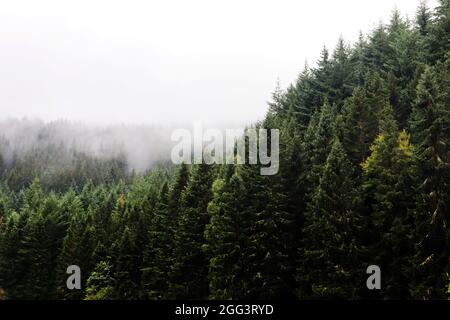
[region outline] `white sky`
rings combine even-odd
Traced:
[[[331,50],[341,33],[347,41],[356,41],[359,30],[369,31],[381,20],[387,21],[395,5],[404,13],[413,18],[418,1],[410,0],[312,0],[308,1],[272,0],[220,0],[96,1],[2,0],[0,4],[0,119],[11,117],[36,117],[48,120],[62,118],[93,123],[149,123],[190,122],[198,119],[207,122],[251,122],[263,117],[278,77],[284,87],[294,80],[303,67],[306,58],[311,65],[316,61],[324,44]],[[433,6],[436,1],[430,0],[428,5]]]

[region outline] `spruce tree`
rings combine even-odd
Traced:
[[[246,297],[245,267],[245,254],[247,245],[246,240],[246,227],[245,220],[247,217],[243,215],[244,196],[245,192],[241,178],[235,174],[231,177],[218,179],[213,183],[213,197],[208,206],[208,212],[211,217],[210,223],[206,226],[205,233],[206,244],[203,247],[209,258],[209,270],[208,274],[210,295],[210,299],[241,299]]]
[[[425,1],[421,0],[415,16],[415,29],[418,35],[417,38],[417,43],[420,49],[417,52],[418,60],[422,63],[430,63],[430,46],[429,35],[431,31],[432,21],[432,15]]]
[[[113,289],[114,284],[115,280],[112,276],[112,268],[111,264],[109,260],[105,260],[98,263],[93,271],[88,278],[86,283],[87,287],[85,300],[109,300],[114,298]]]
[[[342,137],[342,143],[348,155],[349,159],[355,167],[367,158],[369,154],[369,148],[378,133],[378,118],[381,108],[388,103],[387,98],[387,93],[383,82],[377,73],[372,73],[366,79],[366,84],[364,88],[359,87],[355,88],[352,96],[345,101],[341,115],[339,132]]]
[[[449,238],[448,226],[450,221],[449,214],[450,192],[449,153],[450,148],[449,139],[450,117],[448,109],[449,85],[449,64],[447,62],[438,74],[434,67],[426,67],[417,87],[417,95],[411,120],[411,128],[414,141],[417,145],[423,174],[422,197],[416,223],[417,229],[418,252],[415,259],[416,275],[414,294],[415,298],[443,298],[445,294],[445,269],[448,264],[448,248]]]
[[[450,50],[450,0],[438,0],[438,5],[435,9],[433,16],[433,22],[429,36],[431,62],[434,63],[439,61],[444,62],[448,57],[448,53]]]
[[[381,268],[383,276],[381,296],[385,299],[404,299],[410,297],[409,288],[412,272],[409,261],[414,252],[413,238],[415,203],[418,186],[417,179],[417,165],[414,150],[409,141],[409,135],[403,130],[399,135],[397,125],[393,117],[392,109],[388,104],[383,110],[380,122],[380,133],[371,147],[371,155],[362,165],[364,173],[363,180],[363,191],[366,205],[369,206],[370,230],[365,231],[373,236],[366,263],[377,265]]]
[[[319,184],[315,189],[313,197],[307,211],[302,244],[300,248],[297,275],[299,285],[298,294],[300,298],[356,298],[364,282],[361,278],[363,268],[360,262],[360,245],[358,241],[358,235],[362,226],[361,218],[357,211],[359,203],[358,192],[355,183],[351,178],[353,169],[339,140],[335,138],[320,178]]]
[[[20,215],[16,212],[12,212],[8,216],[5,222],[1,225],[0,236],[0,287],[2,291],[2,295],[6,298],[11,299],[21,299],[21,293],[17,285],[20,278],[22,276],[24,267],[19,259],[18,254],[20,247],[21,249],[22,230],[24,222]]]
[[[336,114],[335,109],[326,102],[321,109],[320,113],[316,114],[312,119],[304,136],[301,145],[301,156],[303,159],[303,173],[298,182],[305,187],[306,199],[310,199],[312,193],[315,187],[318,185],[321,172],[331,148],[332,140],[336,133]]]
[[[92,240],[94,236],[90,218],[83,209],[81,201],[75,194],[68,194],[66,199],[62,200],[66,203],[64,206],[67,211],[67,215],[69,219],[69,225],[66,236],[64,237],[62,249],[60,256],[59,255],[57,280],[58,294],[61,298],[68,299],[82,299],[84,296],[84,290],[87,278],[93,267],[91,259],[94,244]],[[81,290],[69,290],[66,286],[66,280],[69,276],[66,272],[67,268],[72,265],[76,265],[80,267],[81,273]]]
[[[207,207],[212,195],[211,192],[211,187],[213,179],[213,169],[208,165],[203,163],[198,165],[194,165],[188,182],[181,196],[181,209],[178,219],[178,223],[175,235],[175,258],[171,273],[173,281],[170,288],[171,294],[175,298],[196,299],[208,297],[208,279],[207,275],[208,265],[208,261],[206,256],[201,247],[205,243],[204,234],[206,224],[209,222],[209,215],[207,212]]]
[[[349,49],[343,38],[340,37],[333,53],[332,58],[330,77],[330,91],[328,97],[330,103],[336,105],[339,111],[344,101],[347,97],[351,96],[355,82],[349,55]]]
[[[148,242],[145,248],[144,257],[143,280],[143,284],[145,295],[152,299],[161,299],[167,296],[168,286],[168,278],[172,264],[171,257],[173,230],[170,230],[171,224],[171,218],[168,211],[168,184],[166,182],[161,189],[159,196],[157,207],[150,222],[148,233]]]

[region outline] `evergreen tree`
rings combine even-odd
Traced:
[[[113,292],[113,288],[115,280],[112,277],[112,267],[109,261],[107,259],[106,261],[102,261],[97,264],[94,270],[89,277],[87,281],[86,295],[85,300],[108,300],[114,298]]]
[[[339,110],[347,97],[351,96],[353,89],[355,81],[353,77],[353,72],[352,67],[350,61],[349,53],[349,49],[341,36],[338,41],[337,45],[333,53],[332,60],[330,79],[330,91],[328,97],[329,101],[332,105],[336,105]]]
[[[312,71],[313,75],[311,79],[311,86],[312,94],[313,98],[311,107],[314,110],[320,109],[327,99],[329,102],[330,84],[331,63],[328,48],[324,47],[321,53],[320,58],[317,64],[317,68]]]
[[[213,179],[213,169],[208,165],[203,163],[194,166],[188,182],[181,196],[181,209],[178,220],[178,224],[175,235],[175,258],[171,273],[173,281],[170,290],[173,297],[177,298],[196,299],[208,297],[208,279],[207,275],[208,261],[206,256],[201,247],[205,243],[204,236],[205,227],[209,220],[207,209],[208,204],[211,199],[211,187]]]
[[[296,126],[302,131],[305,131],[312,115],[318,106],[313,106],[315,97],[312,88],[312,84],[313,78],[310,70],[307,65],[298,77],[294,85],[289,86],[285,94],[282,98],[281,103],[286,112],[286,118],[294,117]],[[280,115],[278,112],[276,116]]]
[[[363,164],[364,175],[363,188],[366,206],[369,206],[370,230],[365,231],[373,236],[368,259],[371,264],[378,265],[383,271],[381,296],[386,299],[404,299],[410,297],[409,288],[412,271],[410,267],[409,259],[414,252],[413,239],[415,200],[418,188],[417,177],[417,166],[413,148],[409,142],[409,136],[404,130],[398,135],[398,129],[390,106],[385,106],[381,118],[380,133],[371,148],[371,155]]]
[[[59,255],[57,280],[58,286],[58,293],[61,298],[68,299],[82,299],[84,296],[84,290],[87,277],[93,268],[91,258],[93,250],[93,229],[91,225],[91,217],[87,215],[83,209],[81,201],[75,194],[68,194],[64,200],[64,208],[69,219],[69,225],[66,236],[64,237],[62,249],[60,256]],[[81,281],[82,290],[69,290],[66,286],[66,280],[69,276],[66,272],[67,268],[72,265],[79,266],[82,274]]]
[[[422,63],[430,63],[430,50],[431,50],[430,46],[429,35],[431,31],[432,21],[432,15],[425,1],[423,0],[420,3],[416,13],[415,21],[416,27],[416,31],[418,35],[417,43],[421,49],[417,51],[418,60]]]
[[[170,229],[171,225],[171,218],[168,211],[168,185],[166,181],[160,192],[157,208],[151,220],[149,228],[148,243],[145,248],[144,258],[143,281],[145,291],[150,299],[160,299],[166,297],[168,289],[168,278],[172,264],[172,259],[171,252],[173,243],[172,240],[173,230]]]
[[[349,57],[352,69],[353,69],[353,78],[356,86],[361,86],[365,84],[366,74],[370,71],[370,66],[367,54],[368,48],[368,44],[364,34],[360,32],[358,40],[355,44],[353,49],[351,51]]]
[[[301,146],[301,150],[304,166],[303,173],[298,182],[305,187],[306,199],[309,199],[314,189],[318,184],[322,168],[331,149],[332,140],[336,133],[335,127],[336,119],[336,114],[333,108],[326,102],[322,107],[320,114],[316,114],[311,121],[307,130],[305,133]]]
[[[245,192],[243,188],[242,181],[238,175],[234,174],[231,178],[217,179],[213,184],[213,197],[208,206],[208,212],[211,217],[210,223],[206,226],[205,233],[206,243],[204,249],[209,258],[209,282],[210,298],[215,299],[241,299],[246,297],[245,270],[245,253],[248,246],[246,242],[246,225],[244,220],[248,218],[243,215],[244,196]]]
[[[366,58],[369,63],[372,70],[375,70],[383,75],[388,71],[385,64],[390,54],[389,38],[384,25],[380,24],[369,36],[369,44],[367,49]]]
[[[21,246],[23,224],[27,222],[17,212],[12,212],[8,216],[4,225],[1,225],[0,236],[0,287],[2,291],[2,295],[10,299],[18,299],[22,296],[18,284],[18,280],[22,276],[24,267],[21,263],[18,253]]]
[[[447,58],[450,50],[450,0],[439,0],[438,5],[435,9],[433,16],[434,22],[431,27],[429,37],[431,62],[434,63],[438,61],[444,62]]]
[[[297,271],[297,277],[300,286],[298,292],[300,298],[356,298],[362,285],[361,273],[362,267],[359,259],[361,250],[358,241],[358,236],[361,226],[361,218],[358,214],[358,192],[351,176],[352,167],[339,141],[335,139],[320,178],[320,182],[315,191],[307,212],[302,245],[300,249],[299,267]]]
[[[358,166],[362,161],[366,159],[369,154],[369,148],[378,133],[378,119],[381,108],[387,104],[387,94],[383,82],[377,73],[373,73],[367,77],[365,88],[356,87],[351,97],[345,101],[341,116],[341,121],[339,130],[342,137],[342,143],[348,154],[349,159],[353,165]]]
[[[388,72],[387,79],[388,88],[390,92],[390,103],[393,108],[395,116],[401,128],[405,128],[411,109],[412,102],[414,97],[414,86],[410,85],[414,79],[416,67],[419,58],[417,54],[417,38],[410,28],[409,24],[401,16],[399,11],[395,10],[391,16],[391,20],[388,26],[389,54],[387,61],[385,63]]]
[[[444,274],[448,261],[448,246],[449,240],[448,236],[450,192],[449,183],[449,129],[450,115],[447,107],[449,94],[448,80],[449,68],[448,62],[439,74],[431,67],[426,68],[417,87],[417,96],[411,120],[411,126],[414,139],[417,145],[424,179],[422,187],[423,200],[420,207],[416,222],[417,230],[418,251],[415,262],[416,266],[416,280],[414,294],[416,298],[443,298],[445,294],[446,279]]]
[[[137,244],[138,242],[135,231],[132,225],[126,225],[120,239],[114,244],[115,249],[114,252],[115,257],[114,280],[114,285],[113,294],[116,299],[127,300],[134,300],[139,298],[140,289],[142,257],[141,254],[142,251]]]

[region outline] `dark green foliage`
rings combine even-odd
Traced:
[[[446,285],[446,277],[444,273],[444,267],[448,265],[449,245],[449,234],[448,227],[450,220],[449,214],[450,192],[450,160],[449,156],[450,144],[449,140],[450,116],[448,107],[449,97],[449,61],[444,64],[439,64],[440,72],[431,67],[426,68],[417,87],[417,95],[411,120],[411,126],[414,140],[418,146],[418,153],[420,158],[423,175],[422,192],[422,199],[416,220],[417,231],[418,251],[415,262],[418,282],[413,294],[418,298],[444,298],[443,289]]]
[[[173,184],[170,188],[167,182],[163,184],[159,194],[158,201],[155,212],[151,219],[149,227],[148,242],[145,247],[144,257],[143,280],[143,296],[153,299],[166,299],[171,297],[169,292],[172,274],[172,268],[176,260],[175,251],[176,244],[175,235],[178,225],[179,213],[181,209],[181,196],[186,187],[189,177],[189,168],[183,163],[179,168],[174,178]]]
[[[450,226],[450,55],[450,0],[439,0],[439,6],[432,11],[423,3],[419,6],[414,22],[409,22],[395,9],[388,24],[380,24],[351,47],[340,38],[334,51],[323,49],[316,68],[305,67],[294,83],[283,90],[278,83],[264,120],[256,124],[255,128],[279,129],[279,169],[276,175],[262,176],[259,164],[158,166],[141,175],[129,171],[124,156],[119,153],[105,160],[67,146],[48,143],[13,155],[10,141],[0,137],[0,299],[227,299],[443,299],[448,297]],[[381,268],[382,290],[368,290],[366,268],[374,263]],[[66,268],[77,264],[81,269],[81,290],[68,290]],[[37,138],[45,142],[52,131],[45,127]]]
[[[79,266],[83,275],[88,275],[94,266],[91,258],[94,248],[93,238],[94,236],[93,227],[91,223],[91,218],[83,209],[80,199],[72,193],[69,193],[64,200],[64,210],[66,210],[66,214],[69,218],[69,225],[66,236],[64,238],[62,250],[59,259],[59,266],[57,275],[58,283],[58,291],[61,298],[72,299],[80,299],[84,297],[84,293],[79,290],[68,290],[66,287],[66,280],[68,276],[66,272],[68,266],[73,265]],[[85,288],[86,277],[82,277],[82,288]]]
[[[245,191],[243,187],[243,183],[241,178],[235,174],[231,177],[227,177],[216,180],[213,184],[213,197],[208,207],[208,212],[212,218],[207,226],[205,232],[206,243],[204,249],[209,258],[209,282],[210,298],[215,299],[236,299],[246,297],[245,272],[246,268],[245,261],[246,248],[248,247],[246,230],[248,233],[248,218],[243,214],[244,198]]]
[[[4,278],[0,279],[1,287],[5,288],[8,298],[41,299],[56,299],[56,269],[58,256],[61,250],[62,240],[65,234],[67,222],[60,207],[57,197],[53,195],[46,196],[42,193],[38,180],[33,183],[22,195],[23,206],[19,214],[12,212],[6,219],[0,249],[4,258],[0,264],[0,273]],[[10,279],[16,279],[13,285],[9,283],[11,273],[16,275]],[[35,288],[31,292],[29,288]]]
[[[331,145],[336,133],[336,115],[335,108],[329,105],[327,101],[321,108],[320,113],[316,113],[313,117],[305,133],[301,146],[300,152],[303,159],[303,170],[302,175],[300,178],[300,184],[304,184],[306,196],[310,197],[314,189],[318,184],[323,166],[331,149]]]
[[[316,298],[353,298],[357,297],[364,284],[361,277],[362,267],[360,257],[361,246],[358,242],[358,235],[361,231],[362,223],[361,218],[358,213],[359,198],[355,183],[352,179],[352,167],[340,142],[335,139],[321,175],[319,184],[315,189],[313,197],[306,214],[306,220],[304,230],[304,239],[300,248],[299,265],[297,272],[298,281],[300,285],[299,296],[305,298],[309,297]]]
[[[409,142],[409,136],[404,130],[399,134],[390,105],[383,109],[380,121],[380,134],[371,147],[371,155],[363,164],[364,173],[363,184],[363,193],[365,197],[365,202],[369,209],[370,228],[369,235],[373,237],[369,243],[369,258],[372,264],[383,266],[383,285],[382,299],[398,299],[410,297],[409,288],[412,275],[412,270],[409,259],[414,253],[413,237],[415,208],[417,199],[418,183],[417,163],[413,148]]]
[[[448,53],[450,50],[450,0],[439,0],[439,3],[434,13],[434,23],[430,25],[429,40],[430,51],[429,51],[431,63],[438,61],[444,61],[448,58]]]
[[[113,298],[113,286],[115,281],[112,277],[112,267],[109,261],[100,261],[96,266],[94,270],[89,277],[86,284],[87,285],[86,292],[86,300],[108,300]]]
[[[369,148],[378,133],[378,118],[381,108],[388,103],[386,90],[382,80],[376,72],[367,76],[366,84],[364,88],[359,87],[355,88],[352,96],[346,100],[342,110],[340,124],[340,134],[342,137],[343,145],[348,154],[349,159],[356,167],[369,155]]]
[[[173,247],[173,229],[171,224],[172,220],[168,210],[168,184],[164,183],[159,195],[157,208],[151,218],[149,228],[148,241],[144,255],[144,261],[143,278],[144,290],[151,299],[159,299],[167,297],[168,285],[168,280],[173,260],[171,252]]]
[[[209,165],[201,164],[194,167],[187,184],[181,195],[180,211],[175,236],[175,259],[172,270],[172,275],[171,294],[176,298],[194,299],[205,298],[208,296],[208,282],[207,275],[208,261],[206,256],[202,249],[202,245],[205,243],[204,236],[205,227],[209,220],[209,215],[207,211],[207,206],[212,197],[211,188],[213,180],[213,170]]]

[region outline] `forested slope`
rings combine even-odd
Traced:
[[[155,168],[143,175],[130,176],[120,170],[121,162],[112,162],[107,174],[86,170],[80,179],[70,179],[66,186],[49,184],[43,189],[37,179],[32,183],[13,180],[10,175],[32,178],[32,171],[24,175],[10,170],[28,170],[18,165],[3,169],[3,182],[0,193],[0,299],[200,299],[281,298],[404,299],[446,299],[450,270],[450,0],[441,0],[433,12],[421,4],[414,21],[407,21],[395,10],[388,24],[382,24],[350,46],[341,38],[332,52],[324,48],[316,67],[307,67],[286,90],[276,89],[262,127],[280,129],[280,169],[277,175],[261,177],[259,165],[182,165],[172,168]],[[381,266],[383,289],[370,291],[366,287],[366,268],[370,265]],[[66,267],[79,264],[82,272],[82,290],[66,289]]]

